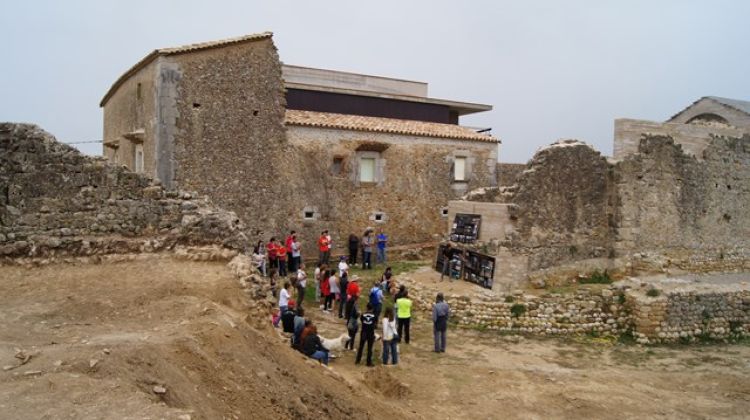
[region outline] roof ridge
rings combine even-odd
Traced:
[[[267,31],[236,37],[184,45],[183,46],[155,49],[133,65],[119,77],[115,81],[105,94],[100,102],[100,107],[103,107],[120,86],[133,75],[159,56],[173,55],[177,54],[190,52],[203,49],[223,47],[223,46],[264,39],[272,38],[274,32]]]
[[[287,110],[285,116],[285,124],[325,128],[334,128],[373,132],[400,134],[429,137],[470,140],[496,143],[500,143],[499,139],[487,134],[479,133],[467,127],[453,124],[413,120],[379,117],[301,110]]]

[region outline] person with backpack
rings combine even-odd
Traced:
[[[410,339],[410,324],[411,316],[412,300],[408,298],[408,291],[404,289],[403,295],[395,301],[398,308],[397,319],[399,337],[403,337],[405,343],[409,345]]]
[[[295,310],[295,304],[294,300],[289,300],[288,305],[281,315],[281,320],[282,328],[283,332],[288,333],[294,333],[294,319],[297,314]]]
[[[433,306],[432,311],[432,315],[434,338],[434,352],[445,352],[446,344],[446,336],[448,319],[450,312],[450,308],[444,299],[443,293],[438,293],[436,297],[436,302]]]
[[[369,367],[375,366],[372,362],[372,349],[375,339],[375,333],[376,323],[372,305],[368,302],[366,312],[360,316],[361,328],[362,328],[358,350],[356,355],[355,364],[360,364],[365,343],[367,343],[367,358],[366,365]]]
[[[375,322],[377,323],[381,312],[384,295],[379,282],[376,281],[369,293],[369,303],[373,308],[373,313],[375,316]]]
[[[360,315],[357,304],[358,296],[355,295],[347,301],[347,306],[345,311],[347,320],[347,329],[349,338],[345,344],[345,349],[352,350],[354,349],[354,345],[356,334],[359,329],[359,319]]]

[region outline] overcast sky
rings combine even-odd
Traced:
[[[464,125],[488,127],[501,139],[500,161],[525,163],[539,147],[563,138],[575,138],[588,142],[607,155],[612,153],[613,120],[619,117],[664,120],[702,96],[711,95],[750,100],[750,1],[599,1],[404,1],[194,1],[190,0],[66,1],[26,1],[4,1],[0,21],[1,60],[0,65],[0,121],[35,122],[64,142],[100,140],[102,136],[102,112],[97,103],[118,76],[153,49],[224,38],[271,30],[284,63],[425,81],[431,97],[490,104],[495,110],[461,119]],[[101,144],[79,145],[86,153],[101,154]]]

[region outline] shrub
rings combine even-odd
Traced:
[[[510,311],[513,317],[518,318],[524,314],[525,314],[526,310],[526,306],[522,304],[515,304],[511,307]]]
[[[598,270],[596,270],[590,275],[579,280],[579,284],[610,284],[613,282],[606,269],[603,273]]]
[[[504,300],[507,303],[513,303],[515,300],[514,296],[510,295],[509,295],[505,297]]]

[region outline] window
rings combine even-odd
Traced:
[[[137,83],[136,90],[136,99],[140,100],[142,97],[142,87],[141,83]]]
[[[466,181],[466,157],[456,157],[454,160],[454,181]]]
[[[337,175],[335,176],[341,175],[342,170],[343,166],[343,158],[341,157],[333,157],[333,162],[331,167],[331,171],[332,175]]]
[[[304,214],[304,219],[307,220],[313,220],[314,218],[314,212],[312,211],[305,211]]]
[[[375,216],[375,221],[383,221],[383,214],[381,213],[376,213]]]
[[[139,144],[135,146],[134,166],[135,172],[139,173],[143,172],[144,168],[143,146]]]
[[[361,157],[360,160],[360,182],[375,182],[375,158],[367,157]]]
[[[441,211],[441,216],[443,217],[447,217],[449,213],[449,212],[448,208],[442,208]]]

